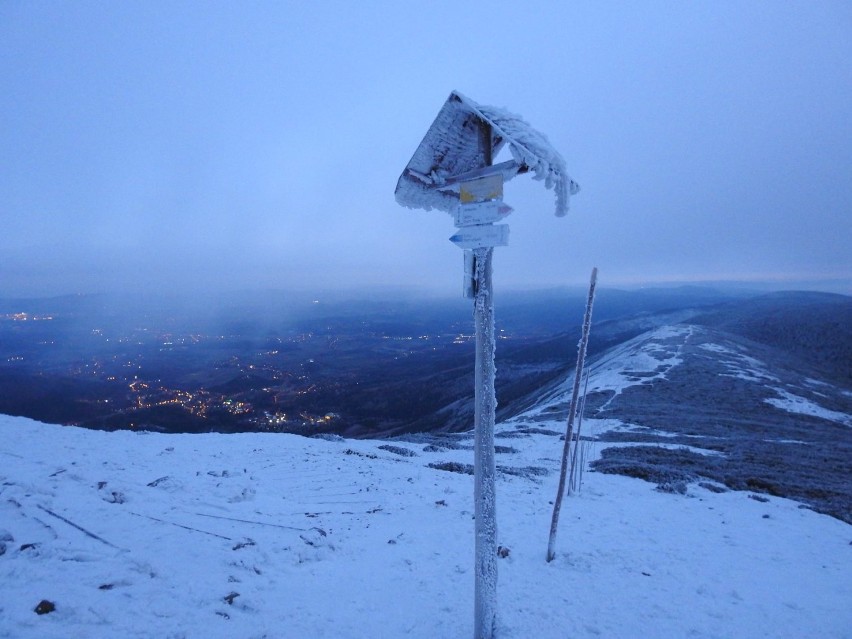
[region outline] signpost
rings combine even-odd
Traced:
[[[497,541],[494,430],[496,412],[495,371],[494,355],[495,351],[492,273],[493,247],[508,245],[508,225],[495,226],[490,222],[476,223],[490,218],[494,212],[500,218],[503,189],[503,176],[498,174],[462,183],[460,187],[460,209],[472,212],[468,217],[457,212],[456,223],[467,220],[475,223],[463,227],[450,240],[462,248],[473,249],[473,275],[474,315],[476,343],[475,358],[475,406],[474,415],[475,431],[474,456],[475,549],[474,638],[492,638],[496,619]],[[492,165],[492,129],[487,123],[479,123],[479,144],[485,166]]]
[[[508,245],[508,225],[494,223],[506,217],[513,209],[502,202],[504,181],[531,170],[557,192],[557,215],[565,215],[569,195],[580,189],[566,174],[562,158],[547,142],[545,138],[517,116],[491,107],[483,107],[453,91],[399,179],[395,193],[398,203],[413,208],[438,208],[452,213],[458,231],[449,239],[464,250],[465,296],[474,299],[474,319],[476,334],[474,419],[475,427],[474,463],[475,551],[474,639],[493,639],[496,624],[497,544],[494,431],[496,408],[494,355],[495,351],[492,267],[494,247]],[[511,146],[514,159],[494,166],[493,157],[504,143]]]
[[[449,238],[455,244],[461,248],[467,249],[490,248],[508,245],[508,239],[509,229],[508,225],[496,225],[488,224],[465,227]]]
[[[455,226],[460,228],[475,225],[489,224],[503,219],[513,211],[512,207],[504,204],[500,201],[490,200],[492,201],[476,202],[469,204],[460,204],[455,212]]]

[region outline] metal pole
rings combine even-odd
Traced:
[[[496,615],[497,556],[496,547],[496,506],[494,432],[496,401],[494,386],[495,373],[494,356],[494,319],[492,295],[492,264],[493,248],[475,249],[477,290],[475,302],[476,351],[475,374],[475,454],[474,462],[475,536],[475,639],[492,639]]]

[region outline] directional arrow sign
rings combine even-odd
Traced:
[[[448,239],[461,248],[466,249],[485,248],[489,247],[504,246],[508,245],[509,225],[495,225],[488,224],[482,225],[463,227],[456,234]]]
[[[513,208],[499,200],[494,200],[467,204],[460,204],[455,211],[455,223],[456,227],[464,227],[492,223],[500,220],[512,212]]]

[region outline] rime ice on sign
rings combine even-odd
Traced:
[[[568,198],[578,191],[579,187],[566,172],[564,160],[541,133],[534,129],[519,116],[498,108],[480,105],[454,91],[450,95],[400,177],[395,192],[397,203],[410,208],[437,209],[452,213],[458,203],[458,182],[477,177],[476,172],[499,173],[505,181],[521,173],[532,172],[535,179],[544,179],[546,188],[552,188],[556,194],[556,216],[564,216],[568,209]],[[478,131],[482,123],[490,125],[492,138],[491,142],[494,155],[507,143],[513,160],[482,169],[487,165],[478,141]]]

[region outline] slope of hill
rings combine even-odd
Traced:
[[[604,452],[604,458],[593,466],[600,471],[628,474],[658,482],[712,480],[731,489],[750,490],[799,500],[818,510],[852,523],[852,473],[848,462],[852,457],[852,391],[820,377],[820,369],[811,367],[791,353],[728,333],[690,324],[681,324],[645,333],[591,361],[587,414],[600,418],[614,418],[627,425],[601,435],[602,440],[621,444]],[[567,414],[569,379],[556,389],[547,403],[546,417]]]
[[[292,638],[463,637],[472,635],[473,564],[472,477],[464,472],[472,459],[470,434],[414,437],[389,444],[373,440],[321,440],[282,434],[178,435],[125,431],[105,432],[41,424],[22,418],[0,417],[0,637],[29,638],[199,637]],[[743,492],[718,493],[693,483],[685,494],[651,490],[645,481],[599,473],[587,475],[580,497],[569,497],[563,509],[557,559],[548,565],[544,556],[561,445],[552,403],[498,427],[498,539],[509,555],[499,561],[498,635],[501,639],[619,637],[845,637],[852,626],[850,526],[777,497],[758,501]],[[613,419],[587,421],[588,431],[601,433],[624,425]],[[614,386],[626,382],[603,369]]]
[[[852,386],[852,297],[835,294],[812,292],[777,292],[749,299],[719,305],[717,309],[702,314],[694,319],[694,323],[723,330],[791,353],[835,381],[848,387]]]

